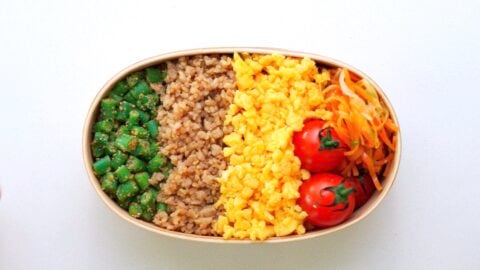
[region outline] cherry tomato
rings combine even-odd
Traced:
[[[355,199],[356,209],[359,208],[365,204],[375,191],[375,187],[373,182],[369,175],[363,174],[365,175],[360,175],[360,176],[349,179],[354,187],[355,191]]]
[[[326,121],[318,120],[307,120],[304,124],[302,131],[294,133],[293,138],[293,143],[295,147],[294,152],[296,156],[300,159],[302,168],[314,173],[319,172],[327,172],[336,170],[342,163],[345,158],[344,154],[345,150],[345,144],[339,139],[337,134],[333,128],[328,127],[324,127]]]
[[[339,224],[347,219],[352,213],[355,207],[355,200],[354,189],[351,182],[346,180],[341,176],[329,173],[320,173],[311,176],[311,178],[305,181],[300,187],[300,196],[298,203],[301,207],[308,215],[306,221],[318,227],[329,227]]]

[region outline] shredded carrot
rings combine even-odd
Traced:
[[[385,168],[392,159],[396,148],[398,127],[391,118],[388,110],[371,83],[367,80],[359,77],[345,69],[332,70],[331,77],[331,84],[324,89],[323,93],[325,97],[326,109],[332,112],[332,117],[327,123],[333,127],[342,141],[349,146],[345,154],[347,159],[342,170],[343,174],[347,176],[357,176],[362,171],[367,171],[374,183],[377,190],[383,190],[378,175],[385,173]]]

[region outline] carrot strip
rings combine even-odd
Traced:
[[[367,168],[377,190],[380,191],[383,189],[383,188],[377,177],[373,164],[369,156],[365,153],[362,155],[362,159]]]
[[[387,128],[388,129],[393,132],[398,132],[398,128],[393,122],[391,119],[387,119],[385,123],[385,125]]]
[[[332,117],[328,120],[328,124],[334,128],[342,142],[346,143],[348,148],[344,153],[348,162],[343,165],[342,173],[347,176],[358,175],[360,172],[360,167],[366,169],[372,178],[377,189],[381,190],[382,186],[378,177],[383,168],[389,164],[393,158],[397,142],[397,136],[398,128],[391,119],[389,111],[379,97],[374,87],[368,80],[356,77],[356,74],[349,72],[346,68],[341,68],[330,72],[331,78],[330,85],[324,88],[323,92],[325,99],[325,109],[332,112]]]
[[[380,137],[385,144],[393,151],[395,151],[395,147],[387,136],[385,130],[383,129],[381,129],[379,133]]]

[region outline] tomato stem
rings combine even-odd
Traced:
[[[332,136],[330,128],[325,128],[321,130],[320,129],[319,135],[320,145],[320,149],[318,150],[335,149],[339,148],[339,141],[333,139]],[[326,129],[326,136],[323,136],[322,134]]]
[[[331,191],[335,194],[335,202],[332,204],[335,205],[342,203],[348,205],[348,197],[353,191],[354,193],[354,188],[346,188],[345,185],[345,181],[343,180],[339,185],[335,187],[332,187],[326,188]]]

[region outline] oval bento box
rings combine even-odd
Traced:
[[[86,168],[90,182],[96,192],[107,206],[111,210],[123,219],[139,227],[161,235],[182,239],[202,242],[217,243],[250,243],[254,242],[273,243],[296,241],[318,237],[332,233],[341,230],[354,224],[365,218],[376,208],[389,192],[395,179],[399,166],[401,151],[401,139],[399,131],[396,143],[396,150],[393,159],[386,169],[385,176],[382,181],[383,190],[380,192],[376,191],[366,204],[352,214],[349,219],[338,225],[329,228],[310,231],[302,235],[293,235],[282,237],[273,237],[264,241],[238,240],[234,239],[230,240],[225,240],[221,237],[213,236],[204,236],[189,234],[168,230],[158,227],[153,224],[132,217],[124,210],[115,203],[102,189],[98,179],[95,175],[92,166],[93,160],[90,146],[92,139],[92,127],[98,114],[101,100],[105,97],[116,83],[130,73],[173,59],[184,56],[190,56],[200,54],[232,54],[235,52],[241,52],[265,54],[270,54],[274,53],[299,58],[307,57],[322,65],[330,67],[344,67],[362,78],[368,79],[374,87],[390,112],[391,118],[397,126],[399,125],[397,117],[390,102],[380,87],[371,79],[361,71],[349,65],[327,57],[314,54],[277,49],[263,48],[227,47],[229,48],[209,48],[180,51],[163,54],[146,59],[136,63],[124,69],[111,78],[100,90],[94,99],[91,105],[86,118],[83,131],[83,139],[82,143],[84,164]]]

